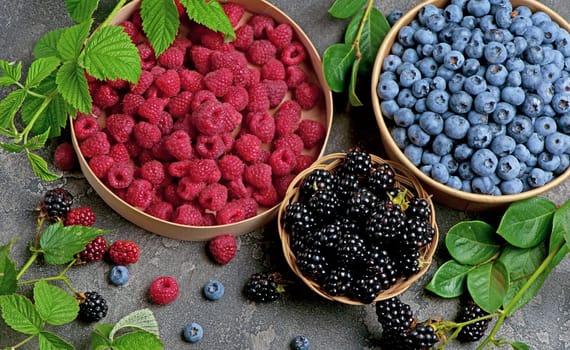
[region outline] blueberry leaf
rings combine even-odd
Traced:
[[[348,94],[350,105],[355,106],[362,106],[363,104],[357,95],[356,90],[357,81],[358,77],[358,73],[361,60],[360,59],[356,59],[353,64],[352,66],[350,80],[349,85],[349,89]]]
[[[446,246],[451,256],[459,263],[469,265],[475,265],[484,263],[493,257],[500,249],[500,243],[497,239],[494,228],[490,225],[482,221],[464,221],[453,226],[448,232],[445,239]]]
[[[472,270],[467,275],[467,287],[470,294],[473,299],[481,308],[489,313],[496,312],[503,303],[509,287],[510,281],[508,269],[501,261],[497,260],[479,266]]]
[[[173,42],[177,33],[180,22],[176,6],[172,0],[143,0],[141,4],[141,15],[143,22],[143,28],[155,52],[157,57],[167,49]]]
[[[74,21],[78,23],[82,22],[91,18],[97,8],[99,0],[65,0],[65,4],[68,12],[70,16]]]
[[[0,296],[0,306],[2,313],[2,317],[6,324],[16,331],[22,333],[30,335],[38,335],[42,329],[42,321],[40,315],[29,298],[19,294],[12,294],[10,295],[4,295]]]
[[[556,204],[544,197],[534,197],[521,201],[512,203],[507,209],[501,220],[497,233],[514,246],[522,248],[528,248],[536,246],[545,240],[552,230],[552,225],[554,213],[556,209]]]
[[[341,19],[345,19],[352,16],[365,4],[367,0],[336,0],[333,4],[328,11],[331,16]]]
[[[552,232],[550,238],[550,242],[549,251],[551,252],[560,244],[565,241],[566,244],[560,251],[552,261],[552,265],[555,266],[559,264],[560,262],[566,255],[570,249],[570,201],[567,201],[559,207],[556,211],[553,218],[553,225]]]
[[[466,287],[466,280],[468,272],[474,269],[474,266],[463,265],[453,260],[449,260],[438,268],[438,269],[426,287],[426,289],[444,298],[453,298],[464,294]]]
[[[354,16],[347,27],[345,34],[345,43],[354,43],[357,37],[359,28],[363,24],[361,36],[358,41],[362,61],[359,68],[359,72],[364,74],[370,72],[378,52],[379,47],[390,29],[390,26],[386,18],[379,10],[372,8],[368,16],[362,20],[365,15],[365,10],[360,11],[355,17]]]
[[[42,319],[49,324],[56,325],[61,325],[66,324],[74,320],[78,314],[79,308],[78,304],[75,298],[62,289],[56,286],[48,284],[47,282],[42,280],[34,284],[34,299],[36,307]]]
[[[325,78],[330,89],[335,92],[343,92],[347,88],[345,83],[349,71],[353,65],[356,58],[354,47],[349,44],[344,44],[338,43],[327,47],[323,55],[323,66]]]
[[[64,350],[74,350],[75,348],[69,343],[57,335],[51,332],[43,331],[38,335],[39,347],[40,350],[49,350],[53,349]]]
[[[513,349],[516,350],[529,350],[531,349],[529,345],[525,343],[517,341],[518,342],[513,342],[510,344]]]

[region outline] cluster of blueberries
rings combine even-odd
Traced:
[[[377,88],[382,114],[390,127],[392,138],[412,163],[433,179],[456,189],[468,192],[496,195],[514,194],[545,185],[570,166],[570,34],[545,12],[532,10],[525,6],[514,7],[509,0],[452,0],[443,9],[426,4],[411,22],[400,29],[388,55],[384,58]],[[388,21],[393,25],[403,12],[396,10],[388,15]]]

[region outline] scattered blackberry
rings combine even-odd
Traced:
[[[301,198],[307,199],[311,197],[314,193],[320,190],[324,190],[335,191],[337,184],[337,179],[335,175],[329,171],[324,169],[316,169],[309,174],[308,174],[301,184],[299,189]]]
[[[400,206],[389,200],[385,200],[378,206],[378,210],[369,218],[366,224],[365,230],[368,236],[375,242],[383,244],[389,244],[405,231],[406,227],[406,220],[405,215]]]
[[[283,223],[285,228],[290,232],[294,234],[303,232],[307,232],[311,230],[315,225],[315,220],[314,216],[310,211],[308,207],[305,203],[299,202],[295,202],[287,205],[283,219]]]
[[[340,171],[352,174],[359,176],[368,176],[372,168],[371,162],[371,158],[370,154],[362,150],[358,147],[346,153],[345,160],[341,166]]]
[[[375,194],[381,198],[386,196],[386,191],[389,189],[394,187],[395,181],[395,173],[393,169],[387,164],[379,164],[374,170],[369,177],[367,182],[368,186]]]
[[[250,300],[258,302],[271,302],[277,300],[280,294],[285,291],[283,285],[277,283],[276,279],[279,280],[280,278],[278,273],[254,273],[249,278],[244,288],[244,292],[247,298]]]
[[[407,304],[401,301],[400,297],[394,297],[376,302],[376,313],[378,321],[382,326],[384,333],[388,330],[394,330],[399,333],[401,333],[410,328],[410,327],[414,320],[412,311],[410,305]]]
[[[413,217],[428,218],[431,214],[431,209],[429,204],[427,200],[423,198],[415,197],[409,201],[408,206],[406,212],[409,217]]]
[[[337,214],[340,206],[340,202],[335,191],[327,190],[320,190],[315,192],[308,202],[309,209],[314,215],[313,216],[317,222],[326,222]]]
[[[57,188],[49,190],[45,193],[41,205],[41,213],[51,220],[64,220],[71,207],[73,203],[73,196],[66,189],[59,187],[61,188]]]
[[[79,299],[79,310],[78,317],[81,321],[88,322],[98,322],[107,315],[108,307],[106,300],[98,293],[94,291],[88,291],[90,292],[80,293],[78,297]]]
[[[378,200],[377,196],[369,190],[367,188],[363,187],[352,193],[347,203],[347,211],[346,215],[354,220],[361,220],[369,217],[374,210],[377,204]]]
[[[411,350],[412,349],[419,349],[417,350],[429,349],[439,341],[438,337],[435,332],[434,328],[427,322],[419,323],[408,333],[404,333],[408,336],[405,337],[405,343],[409,342],[412,346]]]
[[[83,263],[95,262],[104,259],[107,248],[107,243],[103,236],[98,236],[84,247],[86,248],[78,254],[79,261]]]
[[[490,322],[490,318],[489,319],[481,320],[463,327],[459,333],[457,339],[463,342],[473,342],[482,338],[486,331]],[[460,323],[476,319],[477,318],[488,315],[488,313],[483,310],[472,300],[469,300],[461,306],[456,322]]]

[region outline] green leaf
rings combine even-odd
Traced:
[[[390,29],[390,26],[385,16],[378,10],[376,8],[372,8],[369,15],[364,21],[361,35],[359,41],[359,46],[361,53],[361,57],[362,61],[360,67],[359,72],[364,74],[370,72],[376,58],[380,46],[386,35]],[[363,10],[358,13],[350,22],[347,27],[345,34],[345,43],[354,43],[365,12]]]
[[[333,4],[328,11],[330,15],[336,18],[343,19],[349,18],[355,14],[359,10],[360,10],[367,0],[336,0]]]
[[[348,73],[356,59],[356,54],[353,46],[349,44],[344,44],[339,43],[328,46],[323,55],[323,66],[325,78],[330,89],[335,92],[343,92],[347,86],[345,85]]]
[[[348,94],[349,100],[350,105],[358,107],[358,106],[362,106],[363,104],[357,95],[356,90],[357,81],[358,77],[358,73],[361,60],[360,59],[356,59],[353,64],[352,67],[349,85],[349,90]]]
[[[142,69],[137,48],[120,26],[106,26],[97,31],[89,41],[86,46],[84,51],[83,62],[88,73],[94,77],[103,80],[114,80],[119,78],[132,82],[138,81]]]
[[[49,130],[49,138],[57,137],[61,134],[61,130],[66,127],[68,116],[71,112],[69,110],[69,104],[66,103],[61,95],[57,93],[56,79],[54,74],[43,81],[33,92],[47,97],[42,98],[30,95],[26,98],[26,102],[22,107],[22,119],[27,126],[30,122],[35,122],[31,129],[32,133],[37,134],[42,134]],[[36,116],[37,112],[41,115]]]
[[[466,282],[467,274],[475,267],[460,264],[453,260],[449,260],[438,268],[438,269],[426,287],[426,289],[444,298],[453,298],[464,294],[466,287]]]
[[[143,0],[141,6],[141,15],[143,22],[143,28],[155,52],[157,57],[161,54],[171,45],[175,38],[179,28],[180,22],[177,8],[172,0]]]
[[[109,335],[112,330],[114,326],[113,324],[107,324],[99,323],[95,325],[95,330],[91,334],[90,349],[95,350],[106,350],[110,348],[112,344],[112,340],[109,337]]]
[[[14,124],[14,119],[18,111],[21,107],[25,99],[26,95],[24,90],[20,89],[17,89],[10,92],[5,98],[0,101],[0,127],[6,129],[15,129]]]
[[[509,287],[509,273],[506,266],[500,261],[495,261],[478,266],[467,274],[467,285],[469,293],[477,305],[489,313],[497,311],[502,304]]]
[[[188,17],[196,22],[205,26],[214,31],[223,33],[230,41],[235,40],[235,33],[230,21],[220,5],[217,1],[210,1],[206,2],[202,0],[180,0],[180,1],[187,11]]]
[[[10,251],[10,247],[12,243],[1,247],[0,252],[0,295],[6,295],[15,293],[17,289],[17,272],[15,264],[13,260],[9,257]]]
[[[34,153],[28,152],[27,155],[28,162],[29,162],[35,175],[44,181],[48,182],[56,180],[60,178],[59,176],[50,171],[48,166],[47,161],[40,156]]]
[[[56,57],[50,56],[51,57],[39,58],[33,61],[29,68],[25,83],[27,89],[33,88],[40,84],[44,79],[51,75],[53,71],[57,68],[61,61]]]
[[[461,264],[472,265],[482,264],[492,258],[500,250],[500,245],[495,234],[495,229],[490,225],[482,221],[464,221],[453,226],[448,232],[445,239],[446,246],[451,256]]]
[[[56,78],[57,85],[60,92],[65,101],[75,108],[84,113],[90,113],[92,108],[92,102],[87,81],[83,68],[75,62],[68,62],[63,64],[57,73]]]
[[[529,345],[525,343],[517,341],[518,342],[515,342],[511,343],[512,348],[515,350],[529,350],[531,349]]]
[[[80,55],[85,41],[89,35],[92,23],[92,19],[73,26],[65,28],[57,43],[57,50],[63,61],[75,61]]]
[[[504,305],[510,304],[513,299],[530,277],[541,264],[547,255],[547,250],[545,244],[532,248],[524,249],[511,246],[506,246],[498,259],[505,265],[509,267],[510,281],[509,289],[504,300]],[[543,273],[522,297],[513,308],[510,314],[527,304],[538,292],[546,279],[547,275]]]
[[[49,226],[42,234],[40,240],[40,245],[44,252],[45,261],[51,264],[64,264],[69,262],[73,259],[75,255],[83,250],[85,245],[100,235],[108,233],[109,231],[96,228],[80,226],[81,225],[64,226],[60,221]]]
[[[36,43],[34,47],[33,54],[36,59],[42,58],[53,57],[59,57],[59,53],[57,48],[57,44],[65,30],[64,28],[50,31],[43,35]]]
[[[570,201],[565,201],[556,211],[553,218],[553,225],[552,232],[550,238],[549,252],[552,252],[557,246],[565,241],[567,245],[556,255],[551,264],[553,266],[558,265],[566,255],[570,248]]]
[[[118,321],[110,333],[108,338],[113,339],[115,334],[121,330],[128,328],[132,328],[141,330],[149,333],[159,337],[159,325],[150,309],[142,309],[133,312],[124,317]]]
[[[18,62],[17,64],[9,62],[4,60],[0,60],[0,68],[2,71],[2,75],[0,75],[0,86],[9,86],[17,83],[20,81],[22,74],[22,63]]]
[[[536,246],[545,240],[551,231],[554,213],[556,209],[556,204],[549,200],[543,197],[532,197],[522,201],[512,203],[508,208],[502,218],[499,226],[496,232],[500,235],[508,242],[514,246],[522,248],[530,248]]]
[[[0,295],[0,306],[2,310],[2,317],[8,326],[18,332],[30,335],[35,335],[39,334],[43,327],[41,317],[30,300],[23,295],[15,294],[9,295]]]
[[[65,4],[68,12],[71,18],[77,23],[83,22],[91,19],[98,5],[99,0],[65,0]]]
[[[50,128],[43,133],[44,134],[37,135],[31,138],[26,142],[25,147],[26,149],[31,150],[38,150],[44,148],[50,133]]]
[[[163,350],[163,345],[159,338],[152,334],[146,332],[140,331],[123,334],[113,342],[112,348],[115,350],[138,350],[142,349],[149,350]]]
[[[47,331],[43,331],[38,335],[39,345],[39,350],[75,350],[74,346],[69,343],[55,334]]]
[[[34,286],[34,299],[36,307],[43,320],[52,325],[61,325],[69,323],[75,319],[79,310],[78,302],[75,298],[60,288],[49,284],[45,281],[39,281]]]
[[[7,143],[0,143],[0,147],[7,152],[16,153],[23,151],[25,148],[24,146],[15,144]]]

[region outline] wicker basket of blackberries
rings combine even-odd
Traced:
[[[309,288],[326,299],[354,305],[364,305],[396,296],[403,292],[427,271],[436,248],[439,236],[434,207],[430,197],[413,174],[397,162],[385,160],[356,147],[345,153],[334,153],[322,157],[312,166],[299,173],[290,185],[278,213],[278,228],[285,257],[291,269]]]

